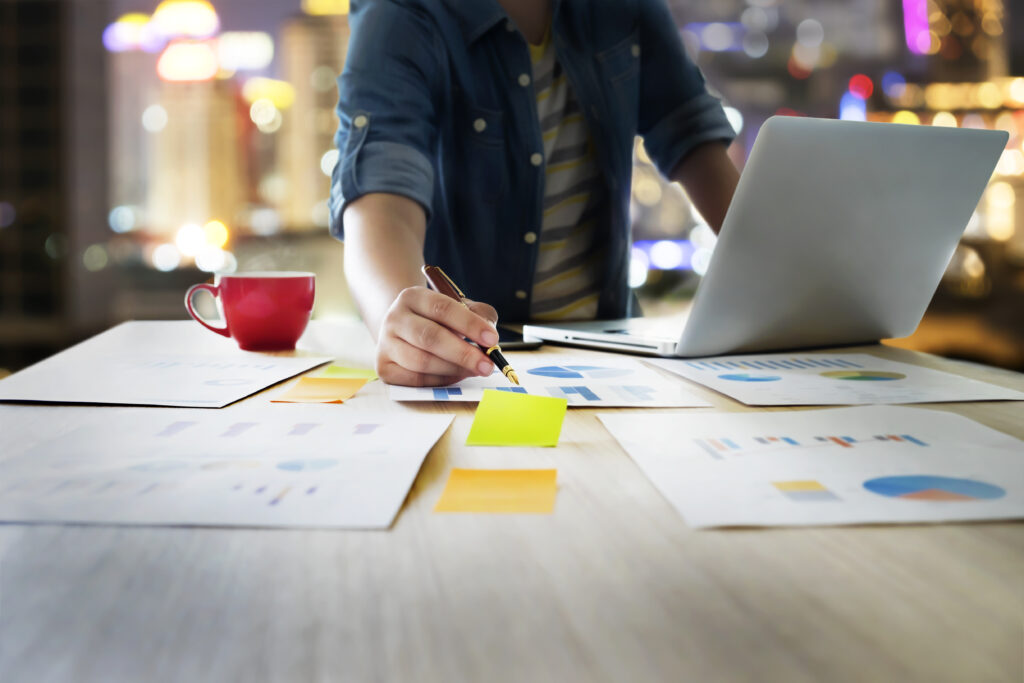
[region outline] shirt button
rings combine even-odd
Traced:
[[[518,80],[519,85],[523,87],[529,86],[531,82],[530,76],[524,73],[524,74],[519,75]]]
[[[475,132],[482,132],[486,129],[487,125],[485,119],[479,118],[474,121],[473,125]]]
[[[530,156],[530,161],[533,166],[538,167],[543,163],[543,155],[539,153],[535,153]]]
[[[358,128],[362,128],[367,125],[368,121],[367,117],[364,115],[357,115],[353,121],[354,127]]]
[[[634,57],[639,57],[641,52],[640,47],[638,44],[633,44],[631,47],[631,52]]]
[[[510,20],[505,21],[505,27],[506,31],[511,32],[509,33],[516,31],[516,27],[514,23]]]
[[[533,244],[537,241],[537,237],[536,233],[531,231],[524,235],[524,242],[527,244]]]
[[[527,298],[527,294],[525,291],[521,290],[517,290],[515,293],[515,297],[518,299],[522,300]]]

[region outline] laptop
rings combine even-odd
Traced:
[[[1007,132],[792,117],[772,117],[761,126],[726,216],[708,268],[685,319],[666,330],[663,321],[647,318],[525,325],[523,335],[553,342],[649,355],[688,357],[859,344],[910,335],[917,327],[1008,140]]]

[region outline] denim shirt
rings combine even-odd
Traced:
[[[527,44],[496,0],[353,0],[350,17],[351,37],[345,67],[339,79],[338,129],[335,139],[340,155],[332,177],[330,208],[332,234],[343,240],[345,205],[366,193],[389,192],[417,201],[426,212],[425,262],[441,266],[470,298],[491,303],[504,321],[527,321],[539,239],[545,171],[535,155],[543,152]],[[701,72],[685,54],[675,23],[664,0],[553,0],[552,36],[559,59],[585,115],[612,210],[608,220],[598,222],[596,239],[608,246],[598,316],[606,319],[636,314],[628,284],[630,233],[629,207],[635,135],[642,135],[649,157],[666,177],[695,146],[712,140],[730,141],[735,135],[718,100],[707,92]]]

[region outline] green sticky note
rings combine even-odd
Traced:
[[[365,379],[370,382],[379,378],[376,372],[372,369],[347,367],[335,365],[330,365],[322,372],[321,377],[352,379]]]
[[[494,390],[485,390],[477,408],[472,426],[465,445],[478,446],[557,446],[567,406],[567,400],[563,398],[541,396]]]

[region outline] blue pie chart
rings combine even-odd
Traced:
[[[528,370],[527,374],[538,376],[562,379],[581,379],[585,378],[598,379],[613,378],[631,374],[633,372],[628,369],[581,365],[569,365],[565,366],[544,366]]]
[[[1005,496],[1006,491],[998,486],[975,480],[931,475],[906,475],[883,477],[869,480],[863,483],[864,488],[873,493],[888,497],[922,501],[947,502],[996,499]]]
[[[781,377],[769,375],[757,375],[746,373],[731,373],[719,375],[719,378],[731,381],[750,382],[768,382],[781,380]]]

